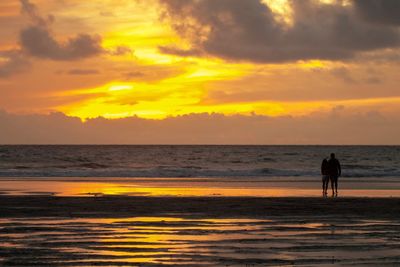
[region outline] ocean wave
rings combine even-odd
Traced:
[[[356,178],[369,177],[400,177],[400,147],[334,146],[190,146],[158,146],[0,146],[0,176],[5,177],[126,177],[271,177],[320,177],[320,162],[333,151],[337,154],[342,164],[343,176]]]
[[[78,168],[59,168],[37,169],[24,166],[19,166],[13,169],[4,169],[0,170],[0,177],[147,177],[151,178],[160,177],[186,177],[190,178],[203,177],[317,177],[321,175],[318,171],[281,169],[264,168],[258,169],[206,169],[196,166],[187,166],[180,168],[163,167],[151,168],[112,168],[108,166],[104,166],[99,164],[83,164]],[[342,177],[349,177],[358,178],[367,177],[400,177],[400,170],[384,171],[356,170],[343,172]]]

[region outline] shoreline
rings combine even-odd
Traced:
[[[138,196],[161,197],[317,197],[321,197],[321,179],[317,177],[304,179],[288,178],[260,178],[256,179],[250,178],[146,178],[121,178],[81,177],[70,178],[60,177],[56,178],[50,177],[30,178],[0,177],[0,195],[21,195],[74,196]],[[373,178],[366,178],[361,180],[350,178],[340,178],[339,183],[339,197],[400,197],[400,179],[396,178],[389,179]]]

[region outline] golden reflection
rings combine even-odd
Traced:
[[[249,184],[245,182],[217,182],[200,181],[196,182],[183,180],[179,181],[160,179],[162,180],[145,180],[117,182],[87,182],[71,181],[71,182],[52,180],[44,181],[14,181],[0,180],[0,184],[3,193],[17,195],[37,194],[44,195],[71,196],[77,196],[98,197],[109,195],[143,196],[156,197],[162,196],[183,197],[190,197],[194,196],[205,197],[287,197],[292,196],[313,197],[321,195],[319,184],[314,181],[307,182],[303,181],[302,182],[288,181],[284,182],[260,181]],[[352,181],[342,181],[342,196],[359,196],[381,197],[400,196],[400,187],[398,183],[386,183],[377,187],[375,183],[367,184],[360,188],[355,190]]]
[[[289,215],[271,220],[257,219],[204,219],[200,218],[192,219],[161,217],[144,218],[136,217],[122,219],[114,218],[109,219],[99,218],[88,219],[84,218],[71,219],[53,218],[49,219],[27,218],[0,219],[0,227],[12,233],[0,232],[0,238],[6,240],[3,256],[6,262],[13,262],[15,255],[19,255],[23,252],[24,257],[18,257],[19,265],[30,266],[34,257],[36,264],[41,266],[56,265],[60,262],[71,265],[113,265],[124,266],[133,264],[168,265],[174,266],[187,265],[217,266],[222,265],[241,265],[244,260],[251,263],[257,254],[255,265],[259,264],[264,259],[274,259],[287,260],[288,264],[297,261],[303,263],[305,258],[312,264],[323,259],[329,260],[340,252],[346,262],[357,264],[362,255],[362,263],[376,263],[376,258],[382,255],[394,263],[398,254],[397,244],[391,231],[382,231],[382,229],[397,229],[398,225],[394,220],[360,220],[327,216],[311,218]],[[147,233],[138,233],[137,227],[147,227]],[[175,230],[167,234],[160,234],[166,227]],[[304,246],[321,248],[317,250],[304,250]],[[342,253],[347,248],[351,248],[352,253]],[[335,238],[325,238],[331,233],[335,234]],[[369,250],[364,249],[365,245],[371,246]],[[48,233],[45,229],[52,229]],[[271,261],[264,261],[268,265]]]
[[[196,246],[198,242],[215,242],[234,240],[248,237],[247,231],[257,231],[261,229],[259,223],[272,222],[269,220],[245,219],[199,219],[193,220],[180,218],[160,217],[138,217],[121,220],[110,221],[107,223],[117,225],[121,223],[126,227],[115,227],[113,234],[106,238],[101,238],[100,242],[103,244],[98,252],[104,255],[109,255],[126,257],[125,261],[130,262],[141,262],[162,263],[166,260],[171,264],[191,260],[190,254],[195,253],[201,253],[204,255],[211,253],[210,248],[206,247]],[[204,232],[209,232],[206,234],[200,234]],[[252,237],[254,240],[258,237]],[[260,236],[260,240],[264,237]]]

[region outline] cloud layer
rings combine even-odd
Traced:
[[[279,20],[268,5],[261,0],[184,0],[160,0],[165,8],[164,17],[169,17],[173,27],[178,34],[189,40],[192,46],[191,50],[184,50],[180,51],[175,48],[168,49],[161,47],[162,51],[181,55],[200,54],[199,51],[203,51],[207,54],[232,60],[245,60],[264,63],[279,62],[314,59],[341,60],[351,58],[361,52],[400,46],[400,37],[398,28],[383,25],[377,21],[397,23],[399,8],[393,10],[389,7],[397,4],[390,0],[364,1],[356,1],[353,5],[347,6],[338,1],[332,4],[325,4],[315,0],[290,1],[290,5],[293,12],[292,25],[286,25]],[[371,7],[376,1],[381,8],[375,9]]]
[[[147,120],[134,117],[124,119],[108,120],[101,118],[89,120],[83,124],[78,118],[68,117],[60,113],[55,113],[48,115],[15,115],[0,111],[0,124],[3,128],[0,132],[0,144],[400,144],[400,121],[398,117],[390,119],[383,117],[377,113],[355,114],[351,115],[347,114],[345,109],[339,107],[327,113],[295,118],[290,117],[244,116],[227,116],[216,114],[205,114],[189,115],[161,120]]]

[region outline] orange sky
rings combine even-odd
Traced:
[[[300,117],[327,112],[343,106],[349,114],[379,113],[383,116],[400,116],[399,72],[400,68],[400,7],[396,1],[381,0],[382,4],[369,0],[306,0],[301,3],[288,0],[202,0],[198,1],[160,0],[95,0],[91,1],[21,0],[0,1],[0,109],[17,114],[45,114],[59,112],[85,120],[101,116],[110,119],[136,116],[146,119],[161,119],[195,113],[210,113]]]

